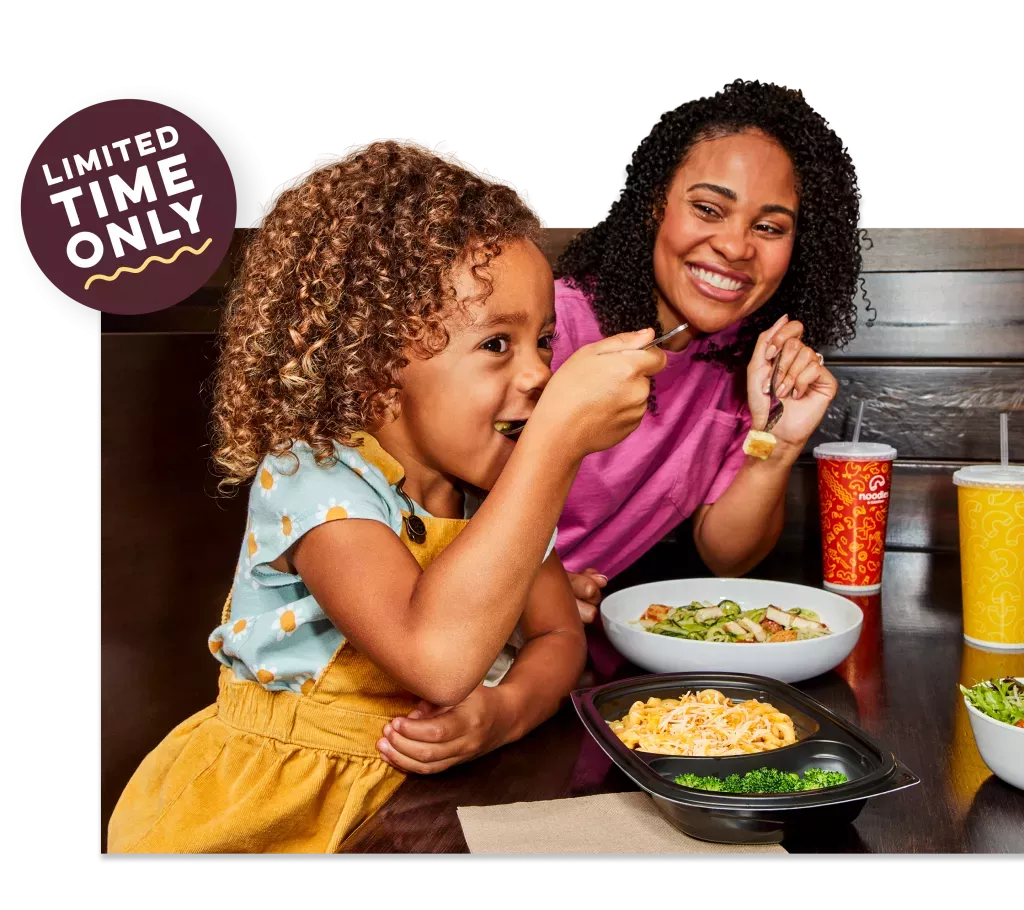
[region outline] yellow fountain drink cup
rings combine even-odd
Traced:
[[[999,649],[1024,649],[1024,465],[982,465],[962,468],[953,475],[953,482],[958,486],[958,501],[962,579],[964,636],[969,643]]]

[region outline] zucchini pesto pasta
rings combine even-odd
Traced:
[[[773,605],[762,608],[744,610],[734,601],[723,598],[717,606],[706,602],[695,601],[688,605],[675,607],[659,604],[651,604],[640,618],[633,623],[652,633],[671,637],[708,642],[779,642],[800,641],[830,635],[831,632],[816,612],[807,609],[795,608],[784,610]]]

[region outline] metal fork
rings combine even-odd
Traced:
[[[769,384],[769,412],[765,427],[764,432],[771,432],[772,428],[776,425],[783,415],[784,408],[782,403],[778,398],[776,394],[776,378],[781,358],[777,356]]]
[[[644,346],[641,350],[645,350],[658,345],[675,336],[689,327],[687,323],[683,323],[672,330],[655,339],[651,342]]]

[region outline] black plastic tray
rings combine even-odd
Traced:
[[[685,834],[707,841],[735,844],[774,843],[829,826],[854,821],[868,798],[910,787],[920,782],[917,776],[867,734],[790,685],[765,677],[745,674],[679,673],[643,676],[574,692],[571,698],[584,725],[612,761],[642,789],[651,794],[661,812]],[[749,755],[721,757],[679,757],[631,750],[622,743],[606,722],[624,717],[634,702],[652,697],[677,698],[684,692],[715,688],[733,699],[767,701],[792,718],[797,732],[797,743],[780,749]],[[675,776],[686,773],[724,777],[733,773],[742,774],[763,766],[801,773],[811,766],[845,773],[849,782],[840,786],[788,794],[735,794],[696,790],[674,783]]]

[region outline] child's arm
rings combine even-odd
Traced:
[[[305,585],[332,622],[358,649],[410,691],[437,705],[456,705],[481,681],[516,625],[579,462],[565,452],[551,456],[551,445],[539,427],[527,427],[499,480],[466,528],[424,571],[391,528],[377,521],[352,519],[323,524],[308,532],[296,545],[292,560]]]
[[[543,565],[532,588],[520,621],[520,629],[525,639],[525,643],[508,672],[494,691],[502,696],[506,708],[510,709],[512,722],[504,742],[513,742],[553,715],[566,695],[576,686],[585,664],[587,651],[585,635],[569,580],[557,554],[553,552]]]
[[[585,663],[586,645],[574,595],[556,553],[552,553],[540,570],[519,624],[526,642],[505,678],[495,687],[479,686],[455,708],[441,709],[423,702],[407,717],[399,717],[386,727],[377,747],[386,761],[403,770],[422,774],[435,773],[516,740],[554,714],[563,698],[574,688]]]
[[[478,685],[518,622],[578,466],[585,454],[612,446],[635,429],[646,410],[650,376],[664,366],[666,356],[659,349],[635,350],[651,339],[651,329],[606,339],[580,350],[552,378],[495,485],[468,526],[423,573],[408,550],[388,527],[373,521],[337,520],[312,529],[296,545],[291,559],[309,590],[338,628],[374,662],[411,691],[437,705],[457,705]]]

